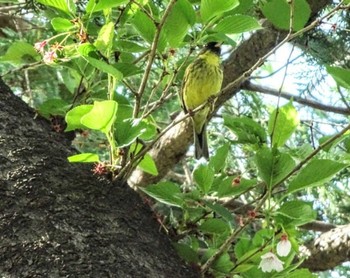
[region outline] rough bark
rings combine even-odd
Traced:
[[[162,234],[151,212],[138,195],[125,184],[118,183],[112,184],[105,179],[94,177],[88,165],[75,165],[68,163],[66,157],[72,153],[69,149],[67,140],[63,136],[51,131],[50,126],[45,120],[39,118],[35,119],[35,113],[24,103],[10,92],[0,79],[0,212],[0,277],[160,277],[198,277],[198,275],[180,260],[166,236]]]
[[[327,232],[322,234],[316,239],[301,249],[302,253],[308,257],[301,266],[308,268],[312,271],[323,271],[332,269],[337,266],[346,261],[350,261],[350,225],[343,225],[345,226],[340,226]]]
[[[151,149],[150,153],[156,163],[159,174],[158,176],[152,176],[138,170],[133,173],[128,181],[134,186],[145,186],[159,181],[183,158],[189,146],[192,142],[192,127],[189,120],[182,123],[176,126],[167,132],[155,146]],[[266,54],[272,50],[284,37],[286,34],[270,27],[258,31],[251,35],[251,37],[238,46],[228,59],[223,63],[224,71],[224,75],[223,88],[236,80],[256,63]],[[217,107],[221,106],[229,99],[239,92],[241,84],[236,84],[232,89],[224,91],[218,98],[216,102]],[[312,19],[316,16],[318,12],[332,1],[326,0],[310,0],[308,1],[312,11]],[[176,120],[183,116],[179,115]]]

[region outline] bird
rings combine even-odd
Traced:
[[[218,95],[221,89],[223,78],[223,72],[221,66],[221,61],[220,57],[221,51],[221,43],[217,42],[208,42],[200,52],[194,61],[186,68],[180,92],[180,99],[182,103],[182,107],[185,113],[189,113],[192,119],[193,125],[195,152],[195,158],[199,159],[202,157],[209,159],[209,155],[207,139],[206,128],[208,117],[213,110],[215,97]],[[191,112],[201,105],[204,105],[203,108],[195,112]]]

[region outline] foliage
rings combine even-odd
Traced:
[[[230,50],[244,38],[243,33],[261,29],[259,17],[264,16],[277,28],[303,33],[305,25],[309,22],[311,10],[306,0],[287,1],[283,0],[262,1],[210,0],[195,1],[183,0],[152,1],[144,0],[100,0],[78,1],[38,0],[34,9],[41,8],[38,19],[27,15],[37,25],[46,30],[42,32],[36,30],[20,36],[8,29],[6,38],[1,39],[1,70],[6,71],[10,82],[20,87],[9,75],[22,70],[32,88],[25,97],[45,118],[64,117],[67,124],[64,131],[77,131],[75,146],[81,153],[68,158],[70,162],[95,163],[94,174],[112,172],[114,178],[127,177],[136,166],[155,177],[158,173],[156,165],[148,151],[174,123],[170,123],[169,116],[180,109],[176,95],[180,87],[185,68],[191,62],[195,48],[213,40],[224,42]],[[349,164],[349,126],[334,134],[320,139],[318,145],[313,147],[304,140],[307,133],[302,125],[301,115],[292,100],[285,104],[269,107],[256,95],[247,93],[236,101],[236,108],[225,107],[216,132],[228,136],[212,135],[214,153],[208,161],[189,162],[193,170],[189,184],[184,185],[168,180],[144,187],[143,192],[157,201],[155,209],[163,214],[162,224],[176,233],[174,246],[185,260],[200,267],[203,273],[209,272],[218,277],[314,277],[307,269],[297,269],[303,259],[298,257],[299,247],[305,237],[297,228],[319,217],[312,201],[338,181],[347,171]],[[338,65],[327,65],[326,72],[344,89],[350,89],[349,71]],[[276,258],[284,267],[272,268],[272,274],[266,272],[265,258]],[[280,255],[277,246],[284,239],[291,243],[291,249]]]

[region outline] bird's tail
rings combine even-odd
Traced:
[[[197,133],[194,129],[194,137],[195,153],[195,157],[196,159],[200,159],[202,157],[209,159],[209,155],[206,130],[206,125],[204,125],[200,133]]]

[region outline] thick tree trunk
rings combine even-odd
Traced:
[[[125,184],[112,184],[105,179],[94,177],[90,170],[90,166],[82,165],[74,165],[67,162],[67,156],[71,154],[69,143],[63,136],[51,131],[50,126],[45,120],[35,119],[35,113],[24,103],[10,92],[0,79],[0,213],[0,277],[160,277],[198,277],[195,271],[184,265],[175,252],[166,236],[162,234],[150,210],[143,203],[140,197]]]

